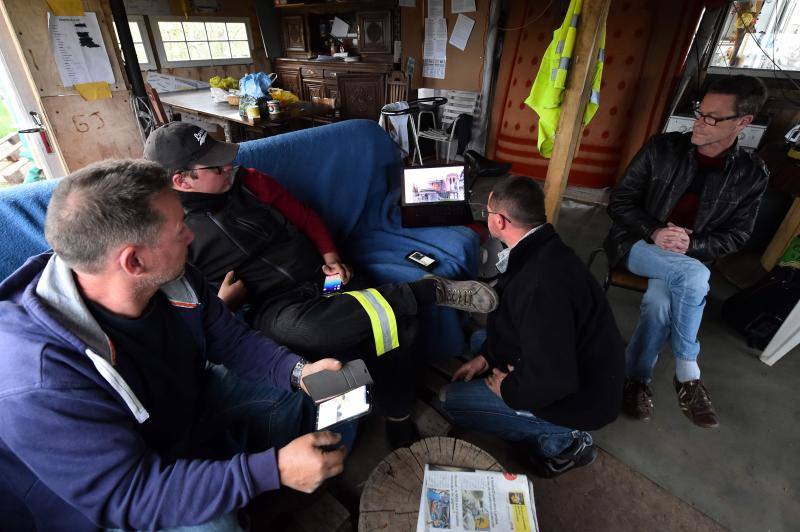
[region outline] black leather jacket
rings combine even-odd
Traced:
[[[650,236],[655,229],[666,226],[666,221],[678,201],[689,186],[697,171],[694,145],[690,143],[691,133],[667,133],[653,136],[633,159],[621,180],[612,192],[607,211],[613,222],[611,229],[603,244],[612,265],[619,263],[627,254],[635,242],[641,239],[651,243]],[[722,173],[714,172],[708,174],[700,196],[700,202],[687,255],[702,261],[708,261],[736,251],[744,244],[751,234],[761,198],[768,184],[768,171],[759,157],[735,146],[728,152]]]

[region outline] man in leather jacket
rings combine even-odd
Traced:
[[[415,400],[412,344],[419,306],[436,304],[473,312],[489,312],[496,307],[496,295],[490,287],[476,281],[453,281],[433,276],[408,284],[390,284],[372,288],[360,277],[352,280],[352,270],[342,259],[322,219],[310,208],[297,200],[277,180],[252,168],[235,168],[233,164],[239,145],[216,141],[205,131],[188,123],[173,122],[154,131],[145,144],[144,156],[165,166],[184,208],[186,224],[196,235],[189,249],[189,262],[199,268],[213,283],[220,283],[220,297],[227,301],[246,298],[251,307],[244,317],[251,325],[274,340],[313,360],[331,356],[344,360],[363,358],[375,380],[374,401],[387,419],[387,436],[392,447],[406,446],[418,436],[409,416]],[[338,273],[349,291],[327,298],[322,292],[325,276]],[[240,295],[246,285],[246,296]]]
[[[688,418],[701,427],[716,427],[720,423],[702,380],[697,360],[700,348],[697,336],[705,303],[710,273],[704,263],[738,250],[750,236],[760,201],[767,185],[768,173],[761,159],[737,146],[737,136],[754,118],[766,99],[766,89],[760,80],[747,76],[726,76],[710,85],[702,101],[695,109],[695,122],[691,133],[669,133],[656,135],[640,150],[611,194],[608,211],[613,223],[604,245],[612,265],[622,264],[634,273],[648,278],[648,288],[642,299],[640,320],[626,349],[627,368],[623,412],[644,422],[651,418],[653,409],[652,391],[649,385],[661,347],[669,340],[676,362],[674,381],[680,407]]]

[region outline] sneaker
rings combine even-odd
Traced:
[[[653,394],[652,390],[648,384],[626,378],[623,399],[622,410],[626,415],[635,419],[646,422],[651,420],[654,404],[652,398]]]
[[[445,306],[469,312],[486,314],[496,309],[498,305],[498,298],[496,292],[486,284],[478,281],[456,281],[433,275],[427,275],[423,278],[431,279],[435,282],[436,304],[440,306]]]
[[[386,436],[390,446],[394,450],[404,447],[408,447],[420,439],[420,435],[414,421],[409,417],[403,420],[397,421],[386,419]]]
[[[679,406],[683,412],[692,422],[701,427],[708,428],[713,428],[719,426],[719,421],[716,413],[712,405],[707,389],[699,379],[689,381],[681,383],[674,377],[674,385],[678,396]]]
[[[529,452],[528,457],[533,467],[533,472],[538,476],[542,478],[554,478],[563,474],[573,469],[589,465],[594,462],[597,456],[597,451],[593,444],[586,444],[582,438],[576,438],[572,445],[559,455],[555,457],[544,458]]]

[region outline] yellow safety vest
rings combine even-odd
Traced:
[[[576,39],[582,6],[582,0],[571,0],[565,19],[561,26],[554,31],[553,38],[545,53],[530,93],[524,102],[539,115],[538,128],[538,149],[543,157],[549,158],[552,153],[556,131],[558,124],[566,81]],[[584,126],[590,122],[599,107],[599,94],[604,60],[605,26],[601,35],[601,45],[598,55],[598,60],[593,79],[591,95],[583,119]]]
[[[396,318],[393,309],[385,298],[374,288],[343,293],[354,298],[361,304],[368,316],[371,324],[377,356],[381,355],[399,347],[399,342]]]

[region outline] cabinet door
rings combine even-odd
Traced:
[[[297,70],[276,70],[278,77],[276,81],[276,86],[289,91],[301,98],[302,98],[302,93],[301,89],[300,76]]]
[[[324,97],[336,99],[340,96],[339,95],[337,85],[333,83],[326,82],[323,87]]]
[[[321,80],[317,80],[303,79],[304,92],[303,97],[304,100],[311,101],[313,97],[327,97],[324,93],[323,83]]]
[[[380,111],[385,102],[386,83],[384,74],[339,74],[337,78],[338,94],[342,118],[346,119],[353,118],[364,118],[376,120],[380,116]]]
[[[308,43],[305,28],[305,20],[303,16],[287,16],[281,18],[284,44],[287,55],[300,54],[304,54],[308,52]]]
[[[358,27],[359,51],[364,54],[392,54],[392,36],[391,11],[375,11],[373,12],[362,12],[358,14]]]

